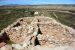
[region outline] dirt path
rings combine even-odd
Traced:
[[[56,18],[57,20],[58,18],[58,17],[55,13],[54,11],[53,14]]]

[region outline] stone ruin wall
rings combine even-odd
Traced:
[[[25,17],[24,19],[22,18],[20,18],[15,22],[7,27],[8,27],[3,29],[3,30],[1,30],[1,33],[0,33],[1,35],[0,36],[2,36],[3,35],[3,33],[6,33],[8,37],[9,36],[10,40],[13,41],[14,43],[19,43],[20,42],[23,41],[23,38],[24,38],[23,36],[25,36],[24,33],[27,33],[28,29],[27,27],[28,27],[28,26],[33,19],[32,17],[31,18],[30,17]],[[23,21],[24,20],[24,21]],[[22,21],[23,21],[23,22]]]
[[[17,44],[21,44],[25,43],[23,44],[27,43],[27,45],[31,45],[35,46],[38,45],[52,47],[60,46],[69,45],[74,41],[75,41],[74,37],[75,39],[75,30],[67,26],[63,25],[55,20],[51,18],[47,17],[43,17],[39,16],[40,17],[35,16],[37,17],[27,17],[18,19],[16,23],[15,21],[14,23],[10,25],[6,28],[3,30],[2,30],[0,34],[6,33],[10,40]]]

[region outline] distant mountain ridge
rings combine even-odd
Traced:
[[[34,4],[36,5],[32,4],[25,4],[27,5],[19,4],[8,4],[6,5],[0,5],[3,6],[75,6],[75,4]]]

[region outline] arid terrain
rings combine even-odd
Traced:
[[[1,6],[0,11],[0,50],[75,50],[75,7],[73,6],[49,6],[45,5],[47,6]]]
[[[75,44],[74,40],[75,42],[75,30],[73,28],[63,25],[55,20],[49,17],[41,16],[37,16],[33,17],[26,17],[18,19],[16,23],[15,21],[14,23],[10,25],[6,28],[3,30],[2,31],[0,34],[1,34],[0,38],[1,37],[0,41],[1,39],[1,43],[0,46],[2,46],[3,43],[3,47],[1,47],[1,49],[2,50],[2,49],[9,50],[7,49],[12,50],[33,50],[31,49],[36,50],[40,50],[45,49],[49,50],[54,48],[59,48],[63,50],[67,50],[65,49],[70,50],[67,48],[72,48],[73,50],[75,46],[72,44]],[[7,41],[12,41],[13,43],[9,44],[11,45],[7,44]],[[54,49],[56,50],[58,49]]]

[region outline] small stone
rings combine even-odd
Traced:
[[[6,45],[2,47],[1,46],[1,50],[12,50],[12,47],[10,45]]]
[[[1,42],[0,44],[0,48],[6,45],[6,43],[5,42]]]
[[[12,47],[15,49],[23,49],[24,47],[19,44],[12,44]]]

